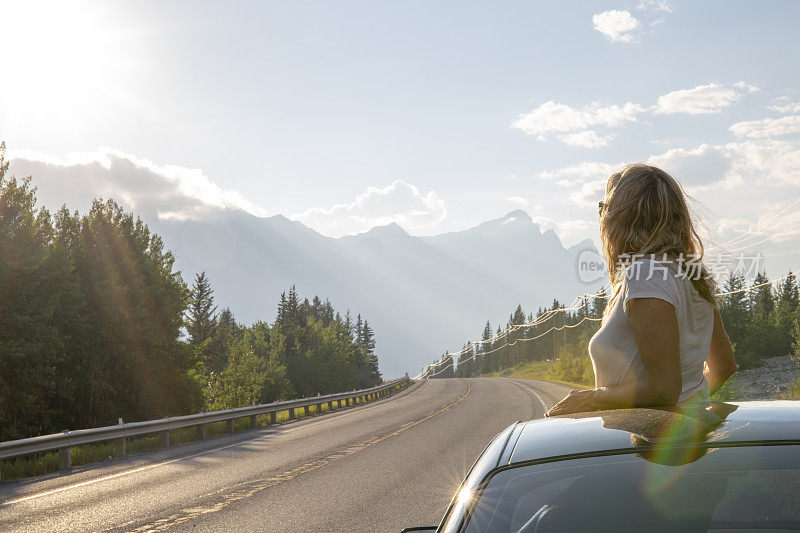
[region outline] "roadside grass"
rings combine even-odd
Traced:
[[[581,389],[592,388],[594,384],[594,377],[592,365],[588,357],[581,358],[568,356],[562,358],[550,360],[522,363],[509,369],[504,369],[488,374],[489,377],[509,377],[541,380],[555,382]]]
[[[787,391],[782,397],[781,399],[785,399],[800,400],[800,378],[797,378],[792,382]]]
[[[0,461],[0,480],[12,480],[42,475],[59,471],[58,452],[49,452],[43,454],[24,456]],[[114,456],[114,441],[71,447],[72,466],[77,466],[109,460]],[[161,442],[157,433],[126,439],[126,455],[133,455],[161,448]],[[201,439],[197,426],[170,431],[169,437],[170,445],[178,445]],[[205,424],[205,438],[226,434],[226,422],[221,422]],[[250,429],[250,417],[234,419],[234,431]],[[320,409],[313,405],[308,407],[308,415],[320,414],[330,411],[327,403],[323,403]],[[276,424],[290,420],[288,409],[275,413]],[[257,415],[256,421],[257,427],[270,425],[270,415]],[[346,401],[333,401],[333,411],[346,407]],[[303,408],[298,408],[293,411],[296,419],[306,416]],[[357,399],[353,404],[360,405],[367,402]]]
[[[711,396],[710,400],[716,402],[737,401],[741,396],[739,390],[734,379],[730,379]]]
[[[541,380],[555,382],[581,389],[592,388],[594,384],[594,378],[593,369],[589,358],[563,357],[558,359],[523,363],[511,368],[503,369],[487,374],[488,377],[509,377]],[[719,402],[738,400],[740,396],[735,380],[728,380],[710,399]],[[794,383],[785,397],[787,399],[800,399],[800,378]]]

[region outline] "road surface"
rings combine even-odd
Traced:
[[[372,403],[273,426],[246,431],[74,469],[69,475],[50,475],[24,481],[0,483],[0,531],[176,531],[365,532],[400,531],[404,526],[438,524],[455,489],[489,440],[514,421],[539,417],[569,390],[566,386],[546,382],[500,378],[430,380],[416,383],[401,392]]]

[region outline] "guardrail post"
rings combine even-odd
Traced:
[[[333,406],[333,401],[329,401],[327,402],[328,408],[328,410],[331,411],[334,409]]]
[[[163,431],[159,432],[159,446],[162,447],[168,447],[170,444],[170,440],[169,431],[167,430],[168,431]]]
[[[253,429],[257,427],[257,415],[251,415],[250,418],[250,428]]]
[[[196,425],[197,431],[197,435],[198,439],[204,439],[206,435],[205,434],[205,424],[201,424],[197,426]]]
[[[67,448],[63,448],[59,449],[59,469],[63,471],[63,470],[67,470],[71,468],[72,464],[71,455],[71,450],[68,446]]]
[[[233,419],[230,419],[226,420],[226,432],[231,434],[234,430],[234,421]]]
[[[307,416],[309,413],[309,407],[307,406],[303,406],[303,410],[304,416]]]
[[[289,415],[288,419],[291,420],[296,418],[294,408],[290,407],[288,410]]]
[[[269,413],[269,423],[271,424],[275,424],[276,420],[276,413],[277,412],[273,411]]]
[[[71,448],[69,446],[59,449],[59,469],[63,471],[71,468],[72,464],[71,452]],[[68,434],[70,430],[64,430],[63,434]]]
[[[126,455],[126,438],[121,438],[114,440],[114,457],[121,457]],[[119,417],[118,421],[118,425],[123,425],[123,419]]]

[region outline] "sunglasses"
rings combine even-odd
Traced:
[[[602,215],[606,205],[605,202],[601,201],[598,204],[598,213],[601,217]]]

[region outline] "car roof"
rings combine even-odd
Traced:
[[[508,441],[498,457],[497,467],[522,462],[546,460],[558,457],[565,458],[615,451],[623,453],[646,446],[674,444],[699,444],[706,447],[715,444],[722,446],[752,443],[800,441],[800,401],[779,401],[715,402],[705,409],[675,409],[643,408],[621,409],[559,416],[517,423],[508,434]]]

